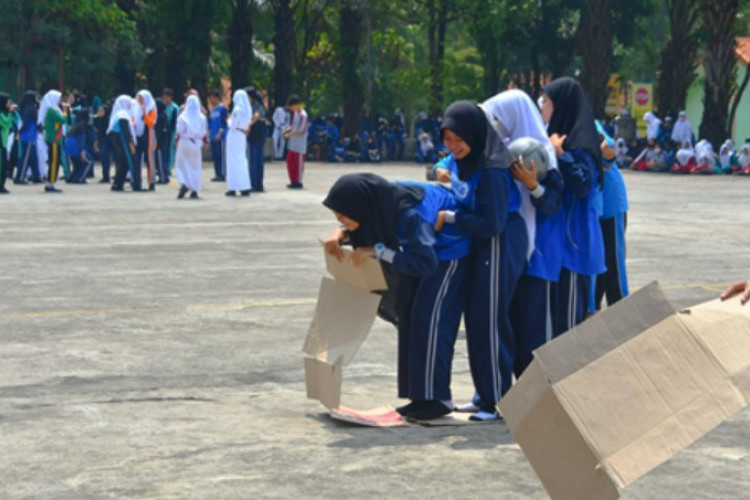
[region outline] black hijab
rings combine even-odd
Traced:
[[[10,95],[4,92],[0,92],[0,112],[5,113],[9,113],[8,107],[8,103],[10,99]]]
[[[456,159],[459,176],[464,181],[481,169],[490,168],[508,168],[513,161],[513,159],[499,136],[491,126],[484,112],[476,104],[466,101],[456,101],[448,107],[444,115],[441,127],[441,139],[445,129],[451,130],[472,148],[470,153],[462,159]]]
[[[37,103],[38,97],[35,91],[30,90],[26,91],[23,97],[19,106],[21,116],[26,120],[25,117],[32,116],[34,121],[36,120],[37,108]]]
[[[397,222],[400,215],[406,210],[419,203],[424,198],[424,191],[416,186],[407,186],[391,183],[382,177],[369,173],[354,173],[341,176],[331,188],[323,203],[327,208],[344,215],[360,224],[358,229],[349,233],[352,243],[355,247],[364,246],[371,246],[380,241],[392,249],[398,245],[397,233]]]
[[[590,103],[578,81],[571,77],[560,77],[542,88],[544,92],[552,101],[554,105],[554,110],[548,128],[548,134],[568,135],[563,144],[564,149],[583,149],[593,155],[600,168],[602,164],[602,160],[599,140],[595,125],[595,117]]]

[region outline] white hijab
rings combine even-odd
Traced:
[[[128,95],[121,95],[114,102],[113,106],[107,131],[107,133],[110,133],[117,122],[124,119],[128,123],[132,139],[135,140],[135,134],[131,112],[132,100]]]
[[[147,114],[156,109],[156,104],[152,94],[149,90],[143,89],[138,92],[136,96],[140,96],[144,102],[145,113]]]
[[[677,151],[676,156],[678,161],[681,166],[687,166],[691,158],[695,158],[695,151],[692,146],[690,140],[683,142],[682,148]]]
[[[653,114],[653,112],[649,111],[644,114],[643,119],[647,126],[647,131],[646,133],[647,139],[653,139],[655,140],[658,136],[659,128],[661,124],[661,120]]]
[[[711,164],[715,163],[715,153],[712,144],[708,141],[704,139],[704,140],[699,141],[695,148],[696,152],[696,158],[699,164]]]
[[[177,119],[185,125],[185,136],[189,138],[198,139],[202,138],[206,132],[206,118],[201,112],[201,106],[198,96],[192,95],[188,97],[183,111]]]
[[[538,108],[526,93],[517,89],[512,89],[500,93],[480,104],[492,126],[504,140],[511,141],[519,138],[530,137],[540,141],[548,152],[549,160],[549,169],[558,169],[557,156],[548,136],[546,128]],[[519,211],[526,223],[529,245],[527,252],[527,260],[531,257],[534,249],[536,230],[536,211],[531,202],[530,195],[525,186],[518,185],[521,196],[521,206]]]
[[[740,166],[745,167],[750,166],[750,144],[745,144],[740,148],[740,153],[738,159]]]
[[[688,119],[685,111],[681,111],[678,116],[678,120],[674,124],[671,137],[672,141],[683,144],[687,141],[692,141],[692,126]]]
[[[245,116],[249,118],[252,117],[252,108],[250,103],[249,98],[245,90],[240,89],[234,92],[233,101],[234,106],[233,110],[233,114],[241,115]]]
[[[59,105],[62,95],[60,91],[54,90],[49,90],[44,96],[41,102],[37,117],[37,125],[43,125],[46,114],[48,110],[52,108],[56,109],[61,112]]]

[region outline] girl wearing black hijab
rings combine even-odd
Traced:
[[[600,143],[591,106],[580,84],[574,78],[564,77],[555,80],[543,88],[541,112],[558,157],[558,166],[565,184],[562,209],[566,217],[564,234],[560,250],[563,256],[562,269],[559,279],[553,286],[553,305],[552,310],[554,335],[558,336],[583,321],[587,310],[590,286],[590,276],[602,273],[606,270],[602,234],[595,206],[602,165]]]
[[[18,167],[14,181],[15,184],[25,184],[30,169],[33,183],[42,183],[39,169],[36,143],[38,134],[37,124],[38,102],[38,95],[33,91],[27,91],[24,95],[19,106],[21,119],[19,135],[20,147],[20,163]]]
[[[495,405],[511,386],[514,363],[515,342],[510,320],[510,307],[516,286],[525,268],[528,237],[525,224],[519,212],[521,202],[520,193],[511,175],[510,166],[514,160],[480,108],[471,102],[459,101],[451,105],[445,112],[440,137],[451,152],[450,161],[455,160],[455,173],[452,177],[452,189],[460,204],[457,210],[444,212],[439,221],[454,226],[461,233],[472,238],[473,248],[468,281],[468,297],[465,312],[465,321],[470,365],[476,392],[473,404],[461,408],[477,412],[471,418],[475,420],[491,420],[499,418]]]
[[[450,227],[436,234],[434,227],[439,211],[456,208],[456,201],[450,191],[440,186],[410,182],[392,183],[374,174],[345,174],[334,184],[323,204],[334,212],[342,227],[331,234],[326,243],[326,251],[341,259],[340,244],[349,242],[355,247],[354,263],[373,256],[400,276],[397,291],[398,341],[398,396],[411,399],[410,403],[396,410],[409,419],[426,420],[442,417],[454,409],[450,389],[450,377],[454,346],[463,308],[465,275],[468,268],[465,257],[469,254],[471,242]]]

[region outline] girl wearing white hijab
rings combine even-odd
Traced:
[[[695,151],[690,141],[688,140],[683,143],[681,148],[677,152],[675,156],[675,162],[672,168],[672,173],[689,173],[692,168],[696,166]]]
[[[661,120],[653,114],[653,112],[649,111],[644,114],[643,119],[646,124],[647,128],[646,133],[646,139],[649,140],[653,139],[655,142],[658,137],[659,129],[661,124]]]
[[[729,144],[729,140],[720,146],[719,159],[715,168],[715,173],[720,174],[730,174],[740,170],[737,157],[732,148],[732,144]]]
[[[44,137],[47,148],[48,170],[45,192],[62,192],[54,186],[57,179],[58,171],[61,164],[61,149],[63,134],[63,129],[64,121],[60,105],[62,95],[59,91],[51,90],[43,97],[37,117],[37,124],[43,126],[44,132]]]
[[[623,137],[617,139],[615,147],[615,157],[619,168],[627,168],[630,163],[631,163],[632,159],[627,156],[629,150]]]
[[[741,169],[739,173],[746,175],[750,175],[750,144],[747,143],[742,145],[738,159],[740,169]]]
[[[672,142],[683,146],[685,142],[690,142],[692,145],[692,126],[688,119],[685,110],[679,112],[678,119],[674,125],[671,137]]]
[[[181,186],[177,198],[181,199],[191,190],[190,198],[198,199],[198,192],[202,186],[202,159],[201,148],[204,143],[207,132],[207,119],[201,112],[201,106],[198,97],[192,95],[187,98],[184,111],[178,117],[176,128],[178,141],[176,150],[175,167],[177,179]]]
[[[242,196],[249,196],[251,192],[251,185],[248,166],[247,153],[247,133],[251,123],[253,113],[247,93],[242,89],[235,91],[233,98],[233,108],[226,140],[226,180],[228,189],[226,196],[235,196],[238,190]]]
[[[145,158],[147,166],[147,178],[149,191],[155,191],[155,182],[154,178],[155,166],[156,138],[154,130],[157,122],[157,114],[156,103],[150,91],[143,89],[137,93],[137,100],[142,110],[145,129],[141,140],[139,139],[138,147]]]
[[[538,108],[526,93],[517,89],[511,89],[500,93],[481,104],[491,125],[505,141],[511,142],[517,138],[532,137],[544,145],[549,157],[549,169],[543,181],[538,181],[534,165],[515,165],[511,167],[521,196],[521,207],[519,211],[525,221],[529,240],[527,252],[528,267],[517,285],[513,302],[511,319],[516,343],[513,370],[518,378],[531,361],[533,350],[552,338],[550,283],[557,280],[561,270],[562,259],[559,251],[564,227],[564,215],[560,209],[564,184],[557,165],[557,157]]]
[[[115,153],[115,174],[111,188],[112,191],[123,191],[126,178],[129,172],[133,191],[140,191],[140,173],[135,167],[134,156],[136,152],[135,133],[131,109],[133,102],[129,96],[121,95],[116,99],[111,112],[107,132]]]
[[[690,174],[713,174],[717,158],[712,145],[708,140],[703,139],[697,143],[695,148],[696,152],[696,159],[697,165],[690,170]]]

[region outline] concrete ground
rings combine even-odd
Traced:
[[[318,240],[332,228],[335,219],[319,202],[337,176],[363,166],[308,164],[304,191],[288,191],[282,163],[267,164],[266,192],[247,199],[226,199],[223,185],[207,182],[211,171],[204,169],[205,189],[200,200],[175,200],[176,186],[160,187],[156,193],[111,193],[105,185],[62,186],[63,195],[43,194],[38,186],[9,186],[13,194],[0,198],[0,498],[78,499],[92,498],[546,498],[540,482],[503,424],[467,427],[371,429],[343,425],[330,420],[319,403],[305,399],[301,349],[313,311],[320,278],[326,273]],[[677,308],[713,298],[730,280],[750,276],[750,178],[688,177],[627,172],[631,203],[628,232],[628,258],[631,288],[659,279]],[[746,498],[750,489],[750,410],[746,410],[624,492],[624,498]],[[343,404],[357,408],[400,403],[395,397],[395,331],[379,320],[354,362],[345,370]],[[464,402],[472,393],[463,338],[459,341],[454,366],[454,395]],[[371,169],[390,178],[423,178],[422,168],[409,164],[375,166]]]

